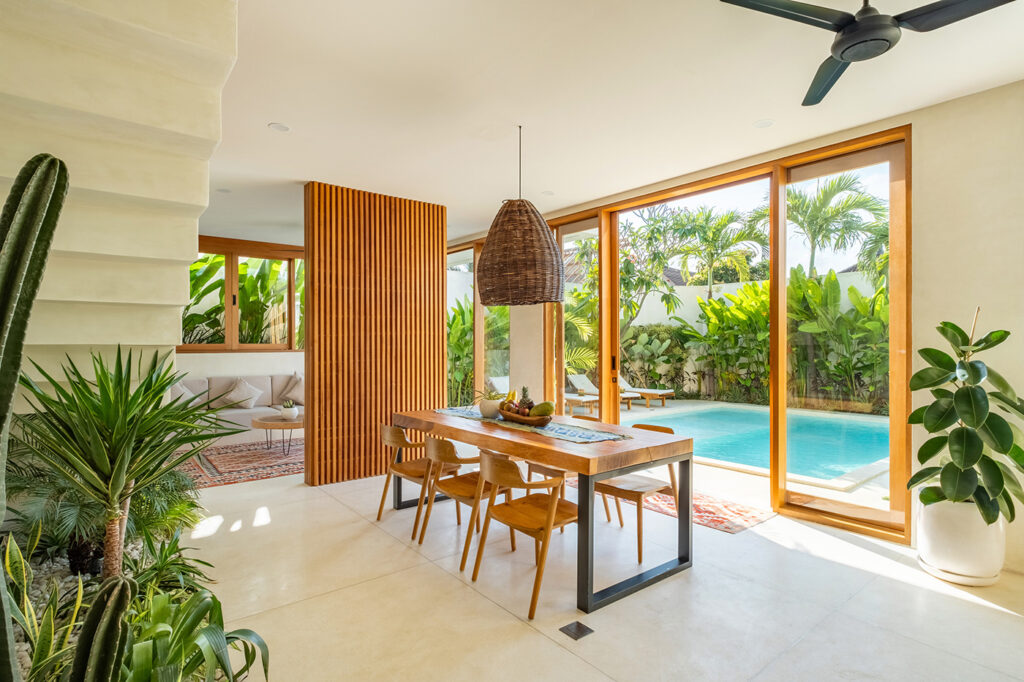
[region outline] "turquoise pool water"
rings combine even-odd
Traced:
[[[787,468],[789,473],[824,479],[830,479],[889,456],[889,432],[887,418],[832,413],[820,414],[801,410],[789,412],[787,416]],[[718,406],[658,418],[644,417],[633,420],[672,427],[678,433],[694,437],[694,455],[763,468],[769,468],[769,415],[768,408]]]

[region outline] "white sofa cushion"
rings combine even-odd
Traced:
[[[251,409],[257,404],[257,400],[265,392],[254,386],[242,378],[238,378],[232,388],[213,402],[213,407],[227,407],[243,409]]]
[[[294,379],[281,397],[285,400],[292,400],[297,405],[304,405],[305,394],[304,381],[304,376],[296,375]]]

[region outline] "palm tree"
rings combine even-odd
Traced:
[[[768,238],[762,228],[746,220],[743,214],[737,211],[717,212],[712,207],[702,206],[695,210],[683,210],[675,215],[675,228],[679,236],[686,241],[681,251],[684,258],[694,257],[707,271],[707,299],[711,299],[713,294],[714,268],[720,265],[730,265],[735,268],[741,280],[749,276],[748,256],[759,249],[764,256],[768,245]]]
[[[865,226],[864,238],[858,253],[858,269],[868,277],[876,288],[886,283],[888,275],[889,257],[889,223],[885,219]]]
[[[820,183],[813,193],[792,187],[787,189],[787,220],[807,240],[810,250],[808,269],[809,276],[815,276],[815,256],[819,249],[845,250],[855,244],[870,226],[887,217],[887,208],[883,202],[866,191],[855,173],[844,173],[827,179]]]

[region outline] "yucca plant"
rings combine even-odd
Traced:
[[[6,458],[13,397],[21,367],[23,347],[29,318],[43,274],[57,223],[68,190],[68,173],[64,162],[48,154],[40,154],[29,160],[18,173],[0,214],[0,469],[2,473]],[[0,679],[19,679],[18,670],[15,660],[10,616],[7,600],[0,599],[0,673]],[[0,472],[0,517],[6,509],[6,498],[2,476]]]
[[[221,604],[209,590],[199,590],[180,603],[175,602],[182,594],[150,591],[147,595],[134,619],[133,626],[134,637],[131,646],[126,675],[122,678],[128,682],[162,682],[166,680],[220,679],[243,680],[253,668],[259,659],[265,679],[269,679],[269,650],[264,640],[252,630],[242,629],[225,632]],[[230,658],[229,648],[241,649],[242,664],[236,668]]]
[[[1006,378],[975,356],[1004,342],[1011,334],[1006,330],[996,330],[975,339],[976,315],[970,334],[951,322],[943,321],[936,329],[950,345],[954,356],[933,348],[924,348],[917,352],[930,366],[915,373],[910,380],[910,390],[930,389],[934,401],[913,411],[908,419],[911,424],[920,424],[932,435],[918,450],[918,461],[924,466],[907,483],[908,490],[936,480],[938,485],[923,486],[918,497],[925,506],[944,501],[974,503],[986,523],[992,525],[1003,515],[1009,523],[1015,519],[1014,498],[1024,504],[1024,489],[1018,476],[1024,473],[1024,438],[1019,427],[996,412],[994,407],[1015,420],[1024,418],[1024,404]]]
[[[153,486],[182,463],[196,455],[218,437],[241,432],[236,426],[223,420],[207,399],[181,397],[165,402],[167,390],[185,375],[174,371],[165,356],[154,353],[148,365],[134,368],[132,351],[123,356],[120,347],[111,366],[99,354],[92,354],[93,380],[86,377],[69,357],[63,368],[63,381],[59,381],[33,362],[49,389],[45,389],[25,374],[20,380],[35,414],[19,415],[14,435],[20,443],[85,494],[103,506],[105,517],[103,578],[121,574],[128,507],[133,493]]]
[[[126,569],[143,589],[150,587],[162,590],[183,590],[194,593],[213,581],[204,571],[205,568],[212,568],[212,563],[186,555],[190,547],[180,547],[180,529],[166,540],[159,543],[148,533],[144,534],[142,550],[139,559],[125,558]]]

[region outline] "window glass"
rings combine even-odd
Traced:
[[[225,256],[221,254],[203,254],[189,268],[189,278],[190,300],[183,310],[182,321],[182,344],[225,344],[224,312],[225,282]]]
[[[238,265],[238,343],[243,344],[288,344],[287,308],[285,301],[288,290],[288,263],[283,260],[240,257]]]

